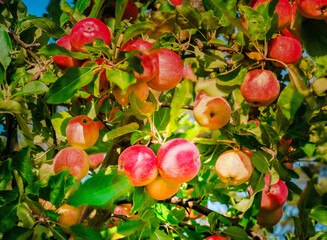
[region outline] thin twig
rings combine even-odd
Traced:
[[[171,103],[159,103],[159,106],[162,107],[166,107],[171,108]],[[181,108],[189,110],[193,110],[194,108],[194,106],[189,105],[185,105]]]

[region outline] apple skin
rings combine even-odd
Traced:
[[[221,128],[225,126],[230,120],[231,116],[231,109],[229,104],[225,98],[221,97],[209,96],[206,92],[200,91],[195,100],[193,112],[196,121],[202,126],[207,127],[212,130],[216,130]]]
[[[277,30],[280,31],[284,29],[288,26],[290,25],[291,21],[292,12],[292,8],[290,2],[287,0],[279,0],[275,10],[278,16],[278,26]],[[256,10],[259,4],[269,2],[272,0],[258,0],[254,3],[253,8],[254,9]]]
[[[119,172],[127,176],[130,180],[133,186],[144,186],[152,182],[156,178],[158,174],[157,163],[156,157],[154,153],[149,147],[141,145],[135,145],[129,147],[122,152],[118,159],[118,172]]]
[[[71,147],[67,147],[58,152],[55,157],[53,163],[53,167],[54,171],[56,174],[64,170],[69,170],[71,175],[76,177],[76,180],[80,180],[86,176],[89,170],[89,158],[85,151],[79,148]]]
[[[280,35],[275,38],[270,40],[268,46],[268,56],[271,58],[279,60],[285,63],[286,64],[294,64],[298,63],[301,58],[302,54],[302,48],[301,44],[299,40],[293,37],[285,36]],[[281,64],[273,61],[273,64],[280,67],[285,67]]]
[[[149,95],[149,88],[147,84],[148,83],[136,83],[131,85],[130,85],[127,89],[125,94],[122,94],[122,90],[118,87],[115,87],[113,91],[113,93],[118,103],[123,106],[128,106],[129,102],[129,95],[133,90],[136,97],[143,102],[145,102]]]
[[[183,0],[171,0],[171,1],[175,7],[181,5]]]
[[[144,187],[149,195],[153,198],[157,200],[163,200],[171,197],[175,194],[177,193],[181,186],[181,184],[179,183],[173,183],[166,180],[161,176],[159,174],[156,179]]]
[[[244,152],[237,150],[228,150],[221,154],[218,158],[215,165],[215,169],[217,174],[219,178],[222,182],[227,184],[236,186],[246,182],[250,179],[254,170],[254,167],[252,163],[252,159],[251,154],[245,154]]]
[[[262,196],[260,209],[266,211],[273,211],[278,209],[282,207],[286,201],[287,199],[288,193],[288,189],[284,182],[283,182],[280,178],[278,182],[270,186],[270,178],[271,178],[270,174],[266,174],[264,179],[265,181],[265,186],[262,192]]]
[[[183,79],[188,79],[195,82],[196,80],[197,82],[197,77],[194,73],[190,65],[186,65],[185,67],[184,65],[183,72]]]
[[[133,21],[137,18],[139,11],[137,7],[135,5],[133,1],[134,0],[128,0],[125,10],[123,14],[122,19],[127,19],[127,20],[131,19]],[[114,9],[116,5],[116,3],[115,2],[113,5]],[[115,10],[114,11],[115,13]]]
[[[78,115],[80,116],[73,117],[68,123],[66,129],[66,134],[68,141],[71,146],[83,149],[86,149],[91,147],[97,142],[99,135],[99,129],[97,124],[91,119],[88,116],[84,115]]]
[[[124,215],[128,217],[133,220],[133,219],[136,220],[137,218],[138,217],[134,214],[130,215],[130,214],[132,210],[132,204],[130,203],[123,203],[125,204],[120,204],[115,207],[114,210],[113,214],[120,215]],[[108,228],[112,228],[114,226],[118,226],[119,222],[120,219],[116,217],[111,217],[108,222],[107,225]]]
[[[59,224],[63,225],[65,227],[69,227],[73,225],[77,224],[81,214],[82,210],[81,206],[77,208],[75,207],[67,204],[63,204],[58,210],[58,214],[61,214],[61,216],[59,216],[57,220]]]
[[[228,238],[217,235],[213,235],[215,236],[211,236],[207,238],[204,239],[206,240],[228,240]]]
[[[72,67],[79,67],[82,65],[83,61],[71,58],[72,57],[64,56],[55,56],[54,55],[53,60],[60,70],[64,72],[67,68]],[[72,51],[72,48],[70,42],[70,35],[66,35],[58,40],[56,43],[60,46],[62,46],[71,51]]]
[[[172,89],[177,86],[182,79],[183,75],[183,64],[180,58],[176,53],[171,50],[162,48],[150,51],[150,55],[154,54],[158,55],[159,66],[159,70],[157,75],[152,79],[148,83],[149,87],[155,90],[160,91],[167,91]]]
[[[269,105],[276,100],[279,94],[280,90],[280,85],[278,81],[273,72],[269,70],[255,69],[256,70],[249,71],[246,75],[241,86],[241,93],[244,98],[251,106],[258,107],[264,107]]]
[[[327,5],[327,0],[296,0],[296,2],[298,10],[301,14],[302,15],[307,18],[318,19],[327,19],[327,13],[326,9]]]
[[[281,219],[283,215],[283,209],[282,207],[272,211],[267,211],[260,209],[256,216],[257,220],[257,224],[263,227],[270,227],[276,225]]]
[[[70,42],[73,50],[75,51],[84,52],[88,52],[82,48],[85,44],[93,42],[96,38],[101,38],[108,45],[110,44],[111,38],[111,34],[109,28],[101,21],[95,18],[86,18],[76,23],[72,29],[70,36]]]
[[[97,154],[89,155],[89,162],[90,168],[94,169],[96,168],[103,162],[105,155],[104,153],[99,153],[101,154]]]
[[[173,183],[180,183],[187,182],[191,180],[196,176],[199,171],[201,163],[200,158],[200,154],[198,149],[195,144],[185,139],[178,138],[165,142],[159,149],[157,153],[157,164],[159,171],[160,175],[166,180]]]
[[[158,73],[159,69],[159,61],[158,56],[157,54],[153,54],[149,55],[147,52],[153,48],[152,44],[146,41],[142,40],[132,40],[134,41],[129,41],[124,44],[121,49],[121,51],[130,52],[137,50],[138,51],[143,52],[143,54],[138,54],[135,56],[141,59],[141,64],[143,68],[143,72],[144,73],[140,74],[134,71],[134,74],[136,78],[138,83],[148,82],[149,81]]]

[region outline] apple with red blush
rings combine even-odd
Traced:
[[[171,197],[177,193],[181,186],[181,183],[176,183],[170,182],[164,179],[162,176],[158,175],[153,181],[145,186],[145,189],[149,195],[153,198],[157,200],[163,200]]]
[[[204,92],[205,91],[200,91],[195,100],[193,112],[194,117],[200,126],[206,127],[212,130],[217,130],[223,127],[230,121],[231,117],[231,109],[229,104],[225,98],[216,96],[211,96]]]
[[[321,19],[323,20],[327,19],[327,10],[326,12],[327,4],[327,0],[296,0],[296,2],[298,10],[301,14],[302,15],[307,18],[317,19]]]
[[[95,169],[103,162],[105,155],[104,153],[98,153],[100,154],[95,154],[89,155],[89,163],[90,169]]]
[[[260,69],[256,69],[248,72],[245,77],[242,84],[240,89],[242,95],[246,102],[255,107],[264,107],[269,105],[274,102],[277,98],[279,94],[280,90],[280,86],[279,82],[273,72],[269,70]]]
[[[217,235],[213,235],[213,236],[208,237],[203,240],[228,240],[228,238],[221,236]]]
[[[257,224],[263,227],[271,227],[276,225],[281,219],[283,215],[283,208],[281,207],[275,210],[269,211],[268,211],[261,209],[259,211],[256,216],[257,222]]]

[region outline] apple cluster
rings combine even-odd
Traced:
[[[288,189],[285,183],[280,179],[279,179],[277,183],[271,184],[271,174],[266,174],[264,178],[265,185],[262,191],[261,203],[259,211],[256,216],[258,225],[266,227],[275,225],[279,222],[283,215],[283,206],[287,199],[288,193]],[[249,187],[249,192],[252,196],[253,191],[251,187]]]
[[[122,152],[118,160],[118,171],[128,177],[133,186],[144,186],[149,195],[155,199],[160,200],[166,199],[174,195],[180,188],[182,183],[192,180],[197,174],[200,168],[200,156],[199,151],[195,144],[187,140],[178,138],[165,142],[159,149],[156,156],[154,152],[149,147],[141,145],[136,145],[129,147]]]
[[[102,162],[104,158],[104,154],[96,154],[88,156],[84,149],[90,148],[97,142],[99,135],[99,128],[98,124],[88,117],[84,115],[80,115],[72,118],[68,123],[66,129],[66,133],[67,139],[71,147],[67,147],[59,151],[56,155],[53,162],[53,168],[55,173],[58,173],[64,170],[69,170],[71,175],[76,177],[76,180],[80,180],[86,176],[90,168],[94,169]]]

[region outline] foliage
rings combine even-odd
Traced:
[[[301,40],[305,53],[297,65],[288,65],[286,71],[273,65],[271,60],[267,58],[267,42],[276,35],[277,24],[274,9],[278,1],[272,1],[263,5],[256,11],[249,7],[247,0],[202,0],[203,7],[187,0],[175,8],[169,1],[134,1],[140,12],[136,21],[121,18],[128,1],[116,0],[116,14],[111,10],[113,1],[95,0],[93,9],[87,9],[91,0],[78,0],[72,7],[64,0],[51,0],[47,13],[43,18],[28,14],[26,7],[21,0],[10,0],[0,6],[0,205],[0,239],[67,239],[72,232],[79,239],[203,239],[208,236],[218,234],[234,239],[268,238],[277,228],[258,228],[255,217],[260,207],[261,191],[264,185],[263,174],[270,173],[275,180],[281,178],[289,188],[288,203],[298,214],[285,214],[282,223],[293,226],[292,231],[284,232],[287,239],[327,239],[327,230],[320,231],[318,226],[327,224],[326,172],[327,154],[327,121],[326,94],[317,96],[312,90],[312,82],[317,78],[327,77],[327,30],[325,21],[298,17],[301,27]],[[134,144],[148,145],[156,152],[162,143],[173,138],[183,138],[195,142],[201,154],[201,170],[194,179],[182,185],[175,199],[157,201],[151,198],[142,187],[131,187],[126,178],[117,174],[118,152]],[[118,52],[123,43],[136,38],[140,38],[154,43],[154,48],[168,48],[178,53],[185,66],[190,65],[197,78],[196,82],[185,78],[175,89],[159,93],[153,90],[145,103],[130,94],[130,106],[120,107],[112,119],[105,114],[118,105],[112,94],[113,87],[118,86],[124,92],[136,80],[131,71],[143,72],[135,52],[123,55]],[[86,150],[87,154],[106,153],[106,157],[101,167],[89,173],[87,181],[77,182],[65,171],[55,175],[52,169],[52,161],[57,152],[68,145],[65,129],[69,120],[74,116],[83,114],[105,124],[98,141],[94,146]],[[266,107],[259,108],[251,107],[244,100],[240,92],[240,86],[246,73],[252,69],[261,67],[272,70],[280,81],[281,91],[278,100]],[[228,186],[220,181],[214,170],[215,163],[220,154],[232,148],[246,148],[254,151],[253,162],[255,169],[250,182],[239,186]],[[227,98],[232,110],[232,120],[223,129],[211,131],[197,124],[192,115],[192,108],[196,95],[200,90]],[[54,44],[54,41],[69,33],[74,24],[87,17],[100,18],[112,31],[112,40],[109,47],[99,39],[84,47],[89,53],[76,53]],[[84,68],[73,67],[62,73],[51,58],[56,55],[95,60],[101,57],[112,64],[113,68],[106,68],[112,86],[108,91],[109,101],[98,104],[102,98],[95,86],[99,85],[99,66]],[[70,227],[70,231],[63,231],[57,221],[58,215],[56,210],[65,202],[75,206],[84,206],[85,210],[78,224]],[[104,223],[109,220],[115,206],[123,202],[133,202],[132,213],[137,213],[137,219],[121,218],[118,226],[110,227]],[[202,221],[185,219],[185,208],[192,208],[203,214]],[[39,202],[39,197],[54,204],[55,209],[44,210]],[[282,139],[292,139],[291,145],[284,149],[279,146]],[[213,203],[227,210],[218,212],[208,209]],[[294,170],[287,169],[283,163],[294,163]],[[246,191],[250,184],[254,193],[251,197]],[[245,28],[241,20],[241,14],[249,28]],[[190,196],[186,195],[189,188],[195,189]],[[260,122],[259,126],[249,121],[255,119]],[[88,84],[89,93],[81,88]],[[92,101],[86,100],[91,95]]]

